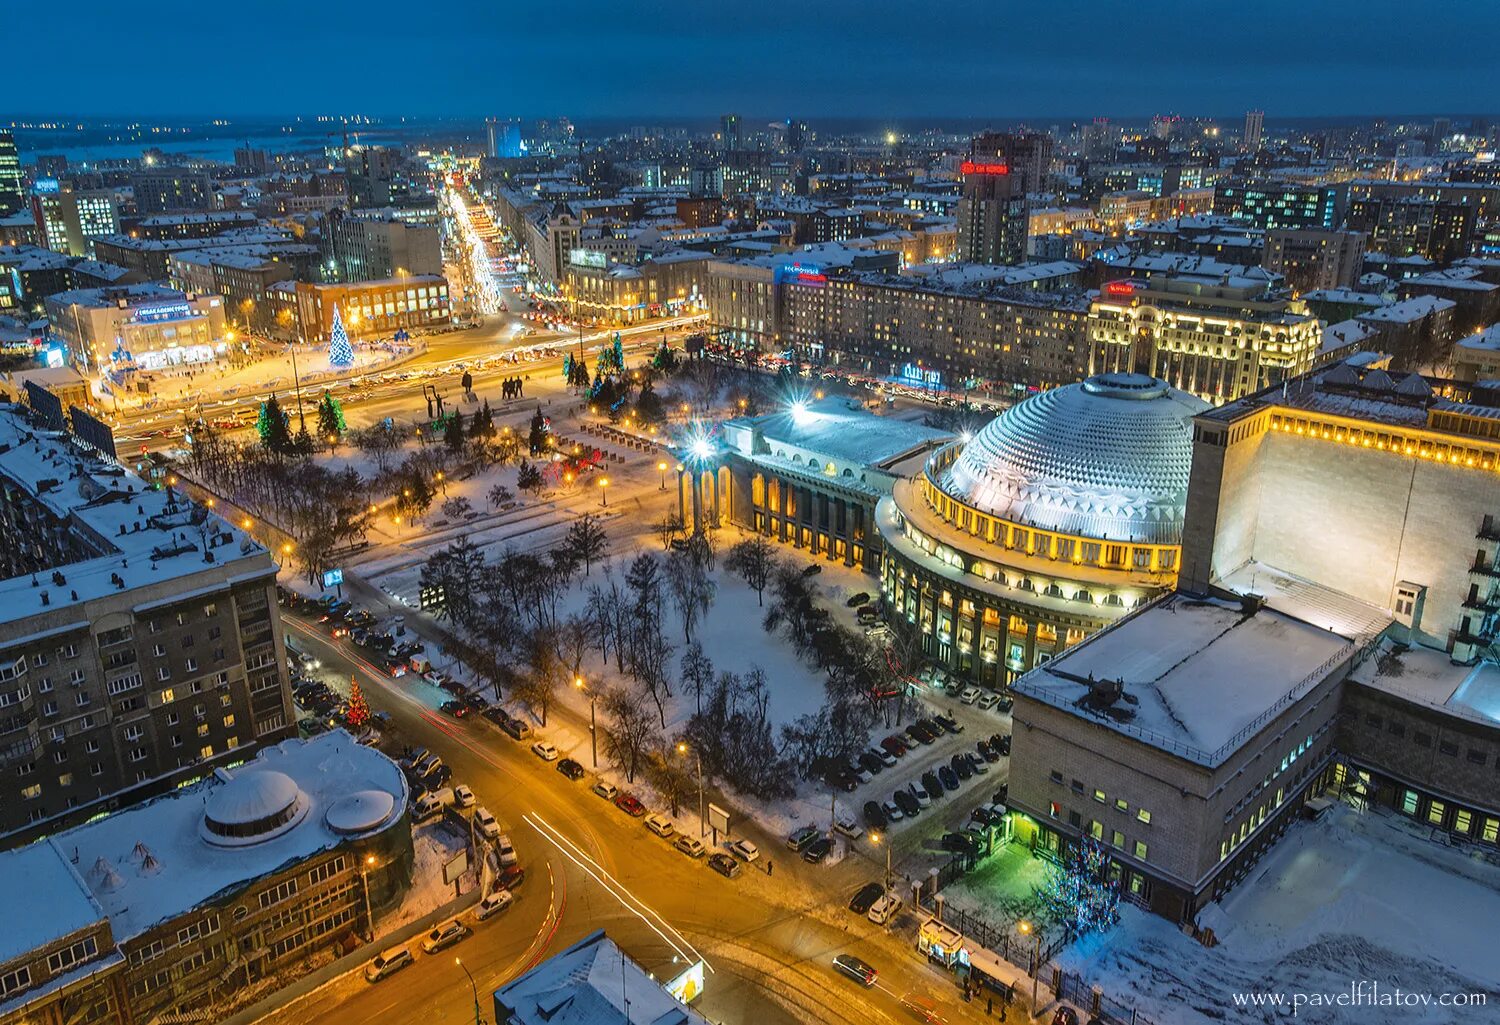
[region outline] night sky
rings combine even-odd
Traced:
[[[39,59],[27,69],[13,65],[5,79],[5,115],[282,115],[332,112],[420,116],[689,117],[738,110],[750,117],[1027,117],[1140,116],[1164,111],[1223,116],[1262,106],[1270,117],[1382,113],[1465,113],[1500,106],[1500,65],[1486,49],[1500,26],[1500,5],[1491,0],[1240,0],[1144,0],[1134,3],[1079,0],[1015,3],[1008,0],[752,0],[584,0],[415,3],[410,0],[281,0],[40,3],[28,0],[10,14],[23,50]]]

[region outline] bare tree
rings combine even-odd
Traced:
[[[677,752],[675,748],[653,750],[647,763],[648,780],[660,796],[669,802],[672,816],[678,815],[680,802],[695,793],[697,782],[695,777],[687,768],[683,760],[686,756]]]
[[[573,551],[584,567],[585,576],[589,575],[592,563],[602,558],[607,549],[607,537],[597,518],[591,514],[586,513],[571,524],[565,537],[564,545]]]
[[[617,766],[624,771],[628,782],[633,783],[645,756],[652,747],[659,734],[659,728],[644,703],[644,696],[638,688],[621,686],[607,689],[602,700],[602,708],[605,718],[605,736],[606,750]]]
[[[662,541],[664,551],[670,549],[672,541],[685,532],[685,525],[680,515],[675,510],[665,514],[656,527],[657,532]]]
[[[779,560],[772,544],[759,534],[733,545],[727,554],[725,564],[726,569],[742,578],[748,586],[757,593],[758,606],[764,606],[763,593]]]
[[[472,510],[472,505],[468,498],[461,496],[455,496],[445,500],[441,507],[443,514],[451,521],[462,521]]]
[[[702,699],[704,693],[711,687],[714,677],[714,665],[697,641],[688,644],[680,663],[680,680],[683,687],[695,697],[696,713],[702,715],[703,707]]]
[[[702,563],[687,553],[672,552],[667,558],[665,575],[674,606],[681,615],[685,642],[692,642],[692,630],[702,616],[706,616],[715,598],[717,586]]]
[[[510,503],[514,498],[513,492],[504,485],[497,483],[490,488],[487,494],[487,498],[489,505],[492,510]]]

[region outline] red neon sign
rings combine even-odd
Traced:
[[[982,163],[971,161],[964,161],[959,168],[963,175],[1009,175],[1008,163]]]
[[[1107,294],[1117,296],[1130,296],[1134,294],[1135,288],[1134,284],[1128,281],[1113,281],[1105,284],[1104,290]]]

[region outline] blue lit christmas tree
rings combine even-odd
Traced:
[[[1089,837],[1074,846],[1063,864],[1051,866],[1045,884],[1037,888],[1036,893],[1051,918],[1059,922],[1075,937],[1109,930],[1119,919],[1119,884],[1110,877],[1111,860],[1101,844]]]
[[[339,368],[346,368],[353,365],[355,361],[354,351],[349,341],[339,309],[335,304],[333,315],[333,322],[328,353],[329,362],[332,367]]]

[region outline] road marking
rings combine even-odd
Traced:
[[[602,886],[628,910],[635,915],[675,951],[688,964],[701,960],[710,973],[715,970],[707,960],[688,940],[653,909],[595,862],[579,847],[539,815],[533,812],[523,816],[523,820],[555,845],[561,853]],[[652,922],[653,917],[661,928]]]

